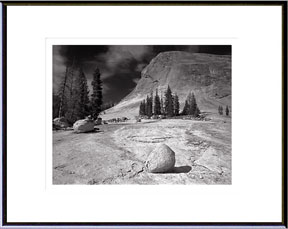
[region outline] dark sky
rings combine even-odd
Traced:
[[[82,66],[87,79],[90,90],[91,92],[91,84],[93,72],[97,65],[100,70],[103,83],[103,92],[104,102],[118,102],[133,90],[141,76],[141,71],[158,53],[168,51],[181,51],[216,54],[223,55],[231,55],[231,45],[201,45],[197,46],[179,45],[53,45],[53,90],[57,92],[62,77],[64,76],[66,65],[71,65],[73,59],[80,66]]]

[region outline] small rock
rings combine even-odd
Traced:
[[[162,173],[172,171],[175,165],[175,154],[173,150],[171,148],[164,144],[161,144],[152,151],[148,157],[145,163],[145,167],[149,173]]]

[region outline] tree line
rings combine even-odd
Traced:
[[[190,115],[195,117],[199,116],[200,112],[196,100],[194,93],[190,92],[187,97],[184,107],[181,113],[180,112],[180,107],[179,98],[177,94],[178,93],[173,93],[169,85],[168,85],[167,89],[164,94],[164,99],[161,95],[161,99],[158,93],[158,89],[156,89],[156,92],[154,97],[152,91],[150,95],[149,95],[142,101],[141,101],[139,109],[139,115],[142,116],[146,116],[150,117],[153,115],[164,115],[170,117],[181,115]]]
[[[66,66],[66,70],[61,82],[60,86],[57,92],[53,96],[53,118],[58,117],[65,117],[67,121],[71,124],[80,119],[82,119],[90,115],[94,119],[96,119],[101,111],[101,107],[103,103],[102,86],[101,76],[99,68],[97,66],[93,73],[92,88],[92,92],[89,98],[89,91],[88,86],[87,79],[83,70],[82,66],[76,66],[75,67],[73,63],[72,66]]]

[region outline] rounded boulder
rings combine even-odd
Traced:
[[[84,119],[76,121],[73,125],[73,128],[74,132],[81,133],[87,132],[91,132],[94,131],[94,124],[93,120],[85,119]]]
[[[67,121],[64,117],[59,117],[61,118],[55,118],[53,121],[53,127],[55,127],[55,129],[63,129],[69,127],[69,125]]]
[[[163,173],[172,171],[175,165],[175,153],[170,147],[165,144],[160,144],[162,145],[157,146],[149,155],[145,163],[145,167],[148,172],[153,173]]]

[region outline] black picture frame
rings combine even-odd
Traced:
[[[88,1],[66,2],[50,1],[52,2],[29,1],[25,2],[15,1],[6,1],[2,3],[2,76],[2,124],[3,122],[2,131],[2,214],[2,226],[6,227],[7,226],[31,226],[35,227],[46,226],[54,227],[75,226],[79,227],[90,226],[108,226],[121,227],[132,226],[137,227],[142,226],[146,226],[150,227],[155,226],[175,226],[179,227],[184,226],[241,226],[245,226],[249,227],[254,226],[281,227],[288,227],[287,220],[287,127],[287,105],[288,101],[287,86],[287,1],[224,1],[171,1],[167,2],[155,1],[124,1],[120,2],[116,1],[102,1],[92,2]],[[48,6],[71,5],[75,6],[90,5],[114,5],[118,6],[129,5],[136,5],[140,6],[149,5],[165,5],[174,6],[178,5],[185,6],[211,6],[209,5],[218,6],[281,6],[282,8],[282,169],[282,221],[277,223],[273,222],[254,222],[250,223],[236,222],[208,222],[210,223],[196,222],[171,223],[163,222],[152,223],[146,222],[139,222],[135,223],[129,222],[79,222],[75,223],[69,222],[12,222],[7,222],[7,156],[9,152],[9,146],[7,146],[7,62],[7,7],[12,5],[35,5]]]

